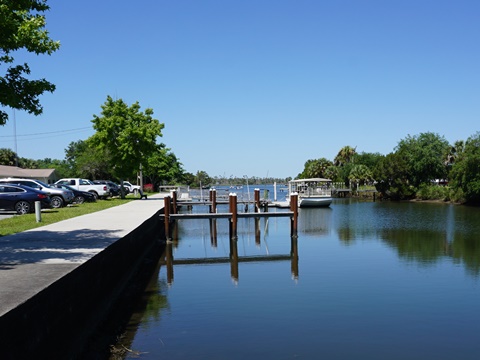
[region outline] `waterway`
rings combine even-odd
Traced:
[[[169,259],[179,263],[172,266],[160,265],[131,319],[126,332],[117,346],[126,355],[111,358],[170,359],[312,359],[480,359],[480,209],[453,205],[425,203],[396,203],[335,199],[330,208],[314,209],[300,209],[298,239],[292,242],[289,218],[239,219],[237,242],[230,243],[227,220],[182,220],[177,225]],[[194,207],[194,212],[207,212],[206,208]]]

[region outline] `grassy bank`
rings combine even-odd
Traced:
[[[36,214],[16,215],[11,218],[0,220],[0,237],[13,234],[68,219],[90,213],[99,211],[124,204],[130,201],[135,201],[135,197],[127,197],[126,199],[112,198],[105,200],[99,200],[94,203],[86,203],[79,205],[72,205],[58,209],[50,209],[42,210],[41,216],[42,222],[36,223]]]

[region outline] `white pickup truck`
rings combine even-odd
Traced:
[[[97,198],[106,198],[111,196],[107,185],[103,184],[95,184],[91,181],[87,179],[77,178],[65,178],[57,181],[55,184],[62,184],[67,185],[77,190],[90,192]]]
[[[123,181],[123,186],[126,188],[128,188],[130,193],[134,193],[136,196],[140,190],[140,186],[138,185],[134,185],[127,181]]]

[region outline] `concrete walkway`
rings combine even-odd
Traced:
[[[123,205],[59,222],[9,236],[0,237],[0,317],[7,313],[64,276],[139,226],[163,207],[164,203],[164,194],[156,194],[145,200],[135,200]]]

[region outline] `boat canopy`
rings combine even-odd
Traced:
[[[306,179],[301,179],[291,180],[290,182],[300,183],[305,182],[329,182],[333,181],[331,179],[323,178],[310,178]]]

